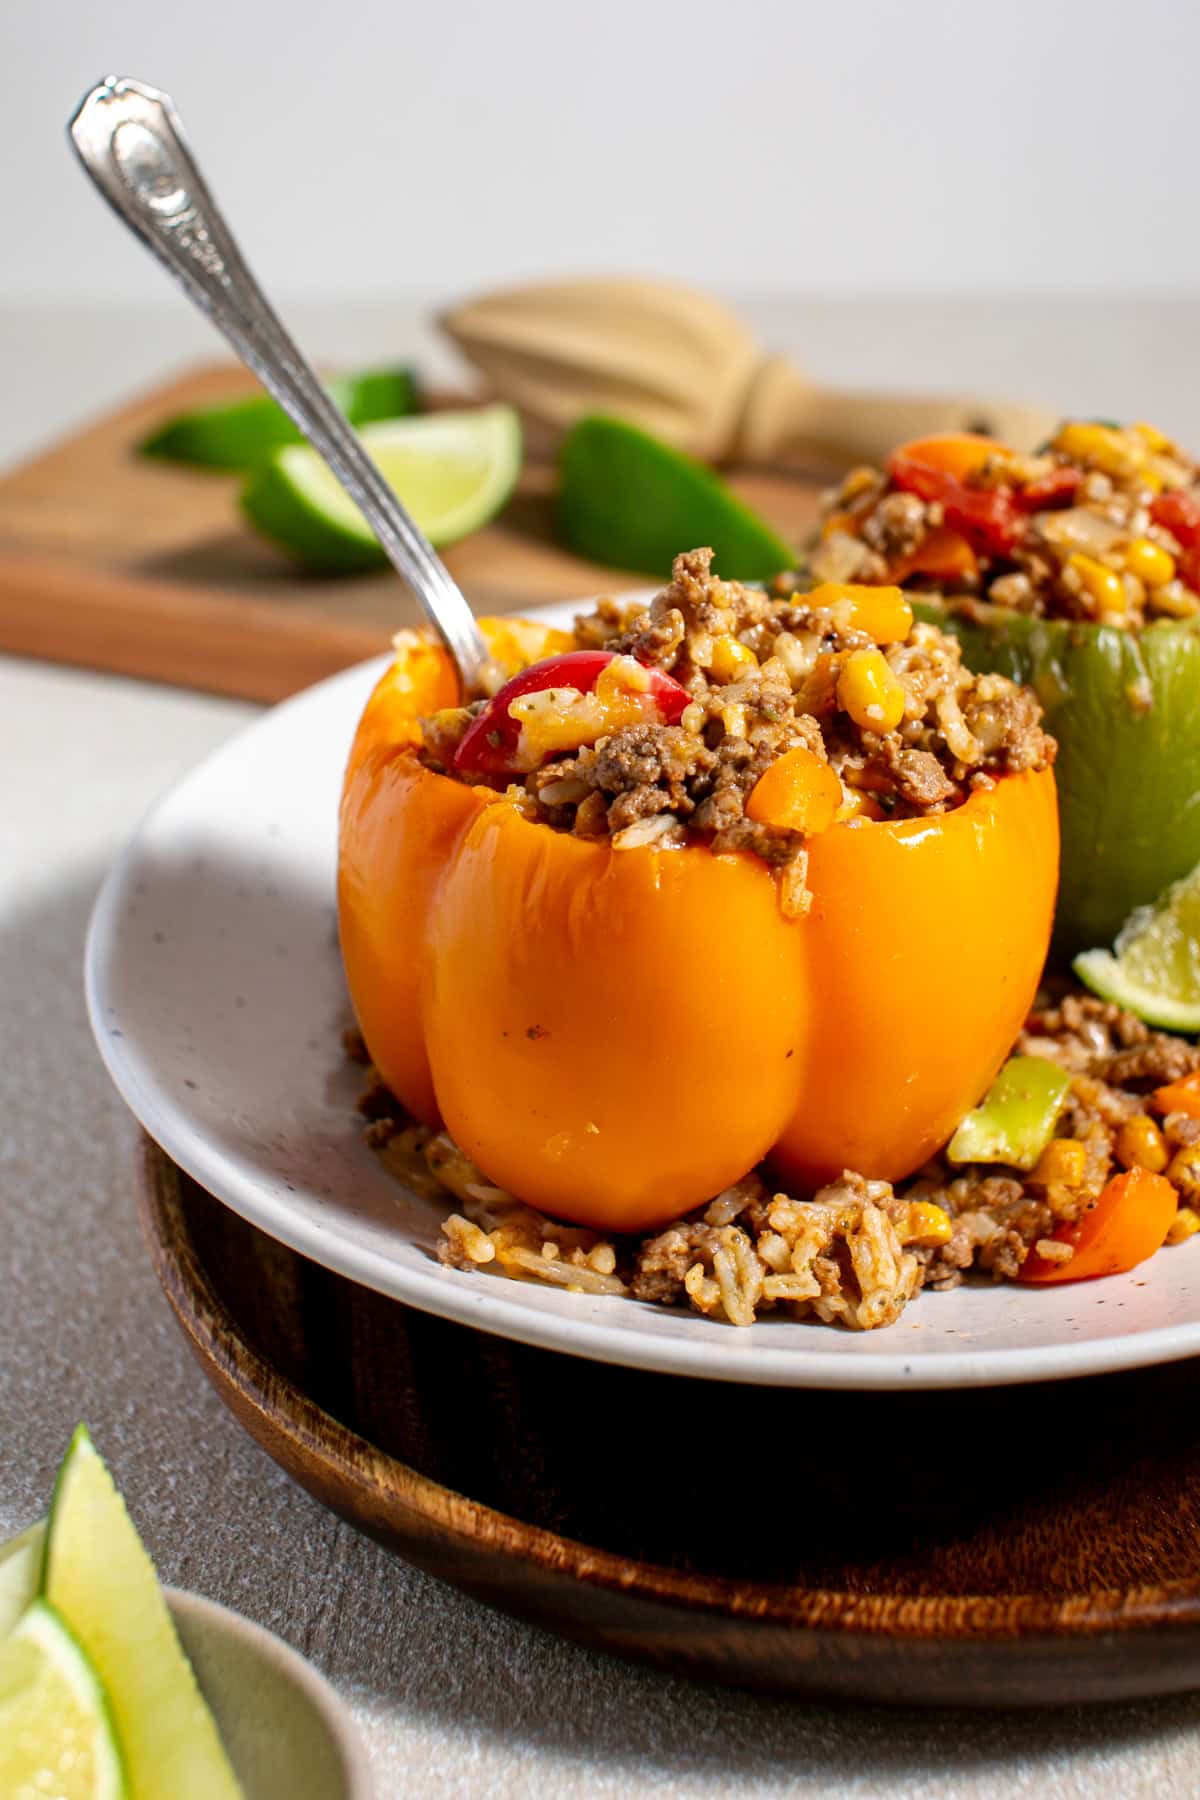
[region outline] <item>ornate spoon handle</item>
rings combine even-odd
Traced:
[[[108,77],[87,93],[70,122],[69,133],[81,163],[111,207],[175,277],[298,426],[364,514],[393,565],[410,584],[458,668],[465,692],[477,688],[484,678],[488,651],[466,600],[440,558],[391,489],[285,329],[246,264],[187,147],[181,123],[169,95],[127,78]]]

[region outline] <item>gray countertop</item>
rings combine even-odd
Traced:
[[[44,1509],[57,1460],[76,1421],[86,1419],[121,1483],[165,1580],[212,1595],[275,1630],[311,1657],[350,1699],[368,1744],[381,1795],[706,1795],[1001,1796],[1183,1796],[1200,1792],[1200,1697],[1036,1716],[939,1714],[806,1706],[689,1684],[575,1648],[499,1616],[387,1556],[294,1487],[223,1409],[191,1359],[160,1295],[139,1236],[132,1193],[134,1131],[93,1050],[81,996],[80,957],[88,910],[104,869],[154,796],[254,713],[240,704],[0,659],[0,753],[6,771],[0,845],[0,1539]],[[1200,441],[1200,397],[1182,382],[1194,305],[1107,305],[1075,314],[1031,303],[928,308],[761,307],[764,323],[839,379],[860,366],[865,380],[905,367],[915,385],[944,381],[1023,391],[1098,413],[1137,412]],[[1,452],[12,456],[208,345],[186,317],[74,311],[0,315]],[[307,340],[330,355],[365,359],[418,342],[410,308],[302,318]],[[1046,360],[1046,344],[1060,344],[1065,361]]]

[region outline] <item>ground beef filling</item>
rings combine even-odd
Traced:
[[[455,1204],[441,1225],[440,1260],[450,1267],[550,1283],[571,1291],[619,1295],[662,1305],[685,1305],[717,1320],[745,1326],[764,1316],[804,1319],[861,1330],[891,1325],[922,1287],[946,1291],[971,1274],[996,1281],[1015,1279],[1032,1250],[1053,1244],[1054,1229],[1079,1217],[1116,1172],[1149,1157],[1176,1189],[1180,1210],[1166,1242],[1176,1245],[1200,1231],[1200,1121],[1180,1113],[1152,1119],[1147,1110],[1149,1091],[1200,1068],[1200,1049],[1183,1039],[1151,1030],[1127,1012],[1078,991],[1046,996],[1028,1020],[1015,1051],[1050,1058],[1071,1073],[1073,1083],[1056,1134],[1084,1147],[1071,1182],[995,1165],[952,1166],[940,1157],[896,1188],[849,1171],[807,1200],[777,1191],[758,1170],[687,1217],[640,1238],[608,1237],[553,1220],[492,1185],[448,1137],[415,1124],[371,1071],[361,1102],[368,1142],[403,1183]]]
[[[902,451],[889,472],[865,466],[855,468],[826,498],[819,538],[810,548],[803,574],[781,579],[780,589],[815,581],[898,583],[917,591],[978,599],[1035,616],[1094,622],[1134,630],[1157,619],[1182,619],[1200,613],[1200,465],[1161,433],[1145,424],[1125,428],[1094,421],[1069,421],[1039,455],[1019,455],[1000,446],[964,483],[975,495],[1002,495],[1010,516],[999,540],[994,530],[972,530],[969,519],[954,518],[953,503],[908,491]]]
[[[523,778],[463,776],[499,787],[534,820],[589,838],[609,837],[619,849],[704,842],[717,854],[749,850],[781,871],[785,911],[804,911],[804,838],[799,832],[748,818],[747,803],[762,774],[781,756],[802,745],[830,766],[842,784],[841,818],[909,818],[944,812],[1007,772],[1041,769],[1053,761],[1055,745],[1040,728],[1040,707],[1033,693],[996,674],[975,676],[963,666],[957,643],[930,624],[915,623],[904,641],[885,647],[886,681],[897,683],[904,709],[894,730],[855,721],[842,677],[854,653],[874,649],[873,639],[798,595],[774,597],[712,574],[712,552],[704,548],[676,558],[671,582],[649,607],[607,600],[575,622],[576,647],[611,651],[667,673],[686,690],[690,700],[678,724],[632,724],[577,750],[551,757]],[[425,720],[421,756],[429,767],[451,774],[454,752],[484,701]]]

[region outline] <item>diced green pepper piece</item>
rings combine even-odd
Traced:
[[[1017,1056],[1004,1065],[981,1104],[961,1121],[946,1151],[950,1163],[1000,1163],[1023,1169],[1033,1169],[1052,1136],[1070,1087],[1070,1075],[1054,1063],[1041,1057]]]

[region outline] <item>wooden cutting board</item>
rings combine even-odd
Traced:
[[[180,410],[223,402],[255,389],[252,379],[233,364],[191,370],[74,435],[0,480],[0,650],[268,702],[385,648],[396,628],[418,621],[418,606],[392,572],[338,579],[307,577],[243,524],[235,503],[238,478],[140,458],[135,448],[148,432]],[[512,502],[498,521],[446,552],[446,561],[478,612],[504,612],[545,601],[619,592],[645,584],[647,577],[588,565],[555,545],[551,535],[552,467],[531,461]],[[800,542],[813,521],[821,483],[788,473],[734,470],[731,483],[790,540]]]

